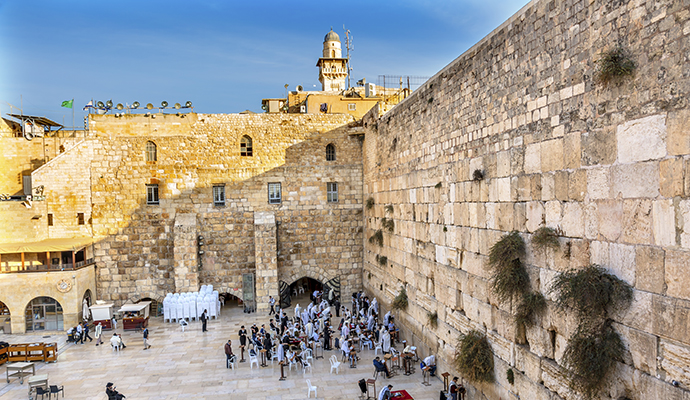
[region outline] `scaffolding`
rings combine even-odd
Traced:
[[[386,102],[392,102],[396,103],[401,101],[429,79],[429,77],[419,76],[382,75],[378,75],[377,86],[383,89],[382,96]]]

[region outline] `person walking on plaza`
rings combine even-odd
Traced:
[[[148,344],[149,331],[147,327],[143,330],[143,336],[144,350],[145,350],[151,347],[149,343]]]
[[[108,400],[120,400],[126,397],[118,392],[113,384],[114,383],[108,382],[106,386],[106,393],[108,397]]]
[[[89,339],[89,341],[93,341],[94,340],[90,337],[89,332],[88,322],[86,321],[85,321],[81,324],[83,324],[83,333],[84,339]]]
[[[97,341],[96,346],[98,346],[102,343],[102,326],[100,322],[96,324],[95,330],[95,334]]]
[[[269,303],[270,307],[269,316],[276,313],[275,309],[275,305],[276,301],[272,296],[269,296]]]
[[[78,343],[83,344],[84,337],[83,332],[83,328],[81,324],[77,324],[76,329],[78,337],[79,338],[75,340],[75,344]]]
[[[201,313],[200,319],[202,323],[202,332],[206,332],[207,330],[207,322],[208,318],[207,314],[207,310],[205,309],[202,314]]]

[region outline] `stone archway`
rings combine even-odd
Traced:
[[[60,331],[64,330],[63,317],[63,310],[62,306],[58,301],[51,297],[44,296],[40,296],[31,300],[27,305],[25,311],[26,332],[51,331]]]
[[[11,314],[8,306],[0,300],[0,332],[6,334],[11,334]]]
[[[305,278],[317,282],[321,287],[320,289],[327,295],[332,289],[334,292],[334,299],[340,297],[340,280],[339,275],[326,280],[321,277],[317,278],[308,274],[302,274],[293,274],[292,276],[288,275],[285,280],[279,280],[279,295],[281,308],[289,307],[294,293],[293,288],[294,284],[300,280]]]

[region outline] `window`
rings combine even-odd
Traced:
[[[338,202],[338,192],[337,183],[333,182],[329,182],[328,184],[327,182],[327,201],[330,202]]]
[[[84,225],[85,220],[84,219],[84,213],[78,213],[77,216],[78,221],[78,225]]]
[[[333,144],[328,144],[326,147],[326,160],[329,161],[334,161],[336,160],[336,156],[335,147]]]
[[[356,111],[356,103],[348,103],[348,110],[351,111]]]
[[[157,148],[156,144],[150,141],[147,141],[146,146],[146,161],[149,162],[156,162],[157,160]]]
[[[159,200],[158,185],[156,184],[148,184],[146,185],[147,189],[147,204],[152,205],[157,205],[159,204]]]
[[[268,186],[268,192],[269,204],[280,204],[281,202],[281,183],[269,183]]]
[[[47,214],[48,226],[53,226],[53,215],[54,214],[51,213]]]
[[[213,186],[213,197],[214,205],[217,206],[225,206],[225,186],[223,185],[215,185],[217,186]]]
[[[252,139],[248,136],[246,135],[242,137],[240,144],[240,150],[241,156],[244,156],[251,157],[253,152],[252,149]]]

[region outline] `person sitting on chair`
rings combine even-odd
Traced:
[[[381,358],[377,356],[373,361],[373,365],[375,366],[376,371],[385,372],[385,374],[386,378],[390,378],[390,376],[387,365],[379,359]]]
[[[114,383],[108,382],[106,386],[106,393],[108,397],[108,400],[120,400],[126,397],[118,392],[113,384]]]

